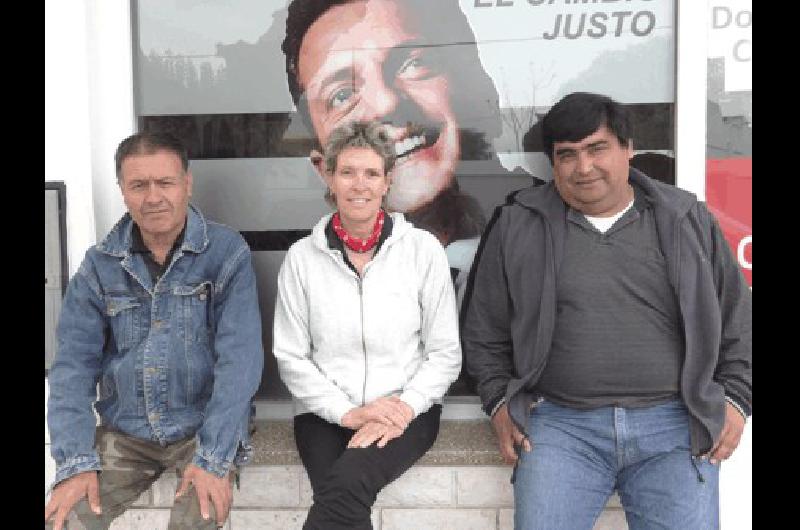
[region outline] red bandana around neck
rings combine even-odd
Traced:
[[[368,239],[362,239],[351,235],[346,232],[341,223],[340,217],[338,212],[334,213],[332,220],[332,225],[333,229],[341,241],[350,249],[358,253],[364,253],[374,248],[381,234],[384,222],[384,210],[380,209],[371,234]]]

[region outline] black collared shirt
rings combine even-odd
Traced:
[[[156,262],[151,251],[146,246],[144,242],[138,225],[134,222],[132,227],[131,242],[131,252],[143,254],[143,258],[151,277],[153,284],[157,283],[160,278],[165,272],[171,261],[175,251],[182,245],[186,228],[186,223],[181,231],[176,238],[170,250],[166,256],[163,265]]]
[[[342,254],[345,263],[358,275],[358,271],[349,259],[345,248],[344,244],[335,232],[333,228],[333,217],[332,215],[325,228],[325,233],[329,248],[335,250],[339,250]],[[387,238],[391,235],[393,224],[393,220],[389,214],[385,213],[384,218],[384,222],[381,233],[375,246],[375,250],[373,256],[377,254],[380,248]]]

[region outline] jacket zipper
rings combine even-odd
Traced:
[[[364,326],[364,317],[363,294],[363,289],[362,278],[358,277],[357,280],[359,295],[360,305],[362,350],[364,355],[364,380],[362,390],[362,406],[365,406],[365,398],[368,370],[367,354],[365,341]]]
[[[364,359],[364,381],[362,387],[362,407],[366,403],[365,399],[368,374],[368,360],[365,340],[365,336],[363,296],[363,277],[354,272],[358,288],[360,307],[361,330],[362,348]],[[327,250],[328,255],[338,263],[339,261],[336,256],[336,252],[338,252],[341,258],[342,252]],[[352,270],[343,263],[342,264],[348,271]],[[366,273],[366,269],[369,264],[369,262],[365,267],[362,274]],[[373,262],[377,256],[377,254],[372,258]]]

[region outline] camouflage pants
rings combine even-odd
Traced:
[[[91,511],[85,498],[75,505],[73,509],[76,515],[69,518],[69,530],[84,528],[91,530],[108,529],[111,523],[127,509],[166,471],[176,470],[179,484],[184,469],[191,461],[195,451],[195,441],[193,437],[163,447],[156,443],[142,440],[97,426],[96,437],[96,447],[102,463],[102,471],[99,475],[99,486],[102,515],[96,515]],[[186,494],[175,500],[170,515],[168,530],[217,529],[213,504],[209,502],[209,521],[202,519],[198,500],[194,488],[190,487]],[[52,528],[52,523],[48,523],[45,528]]]

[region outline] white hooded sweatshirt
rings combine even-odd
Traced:
[[[324,230],[331,216],[323,216],[310,235],[291,245],[279,273],[273,332],[273,349],[282,379],[294,397],[296,414],[312,412],[329,422],[340,425],[344,414],[377,398],[396,394],[413,409],[415,417],[441,401],[444,394],[460,372],[461,356],[454,291],[445,252],[434,235],[411,226],[400,213],[392,213],[392,232],[363,271],[361,278],[346,264],[340,251],[329,248]]]

